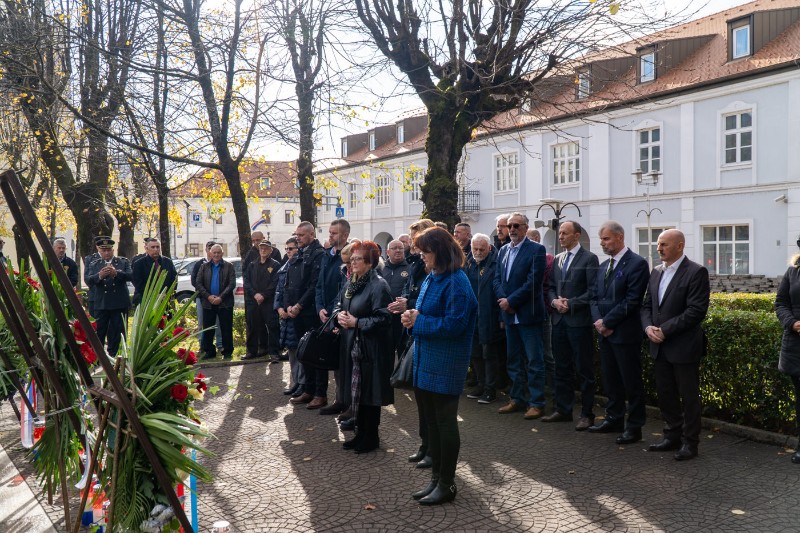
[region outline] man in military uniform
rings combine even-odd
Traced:
[[[129,261],[123,257],[115,257],[113,249],[115,242],[110,237],[96,240],[100,257],[88,266],[85,273],[84,280],[89,287],[95,290],[94,308],[97,321],[97,333],[102,343],[108,341],[108,354],[113,356],[117,354],[121,338],[125,333],[125,324],[127,313],[131,303],[127,286],[127,282],[132,280],[132,273]]]
[[[98,243],[103,240],[110,239],[110,236],[97,236],[94,240],[95,246],[97,247],[95,252],[85,257],[83,261],[84,267],[84,278],[89,268],[95,261],[100,259]],[[87,286],[87,305],[90,316],[95,317],[95,310],[94,305],[96,293],[96,288],[93,286]]]
[[[62,238],[58,238],[53,241],[53,248],[61,264],[64,269],[73,288],[77,287],[79,275],[78,267],[75,261],[66,255],[66,241]]]

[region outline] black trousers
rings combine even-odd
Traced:
[[[328,370],[319,369],[311,365],[305,364],[303,366],[305,373],[306,379],[304,387],[304,392],[309,393],[316,397],[327,397],[329,374]],[[321,325],[318,315],[309,314],[307,315],[300,315],[295,318],[295,329],[298,341],[304,333]]]
[[[96,310],[97,333],[102,345],[108,342],[107,353],[113,357],[117,354],[122,336],[126,334],[127,307],[122,309],[102,310]]]
[[[572,415],[575,397],[574,386],[577,373],[581,395],[581,416],[594,420],[593,407],[596,384],[594,369],[594,354],[593,335],[591,326],[574,327],[567,326],[563,319],[552,326],[552,344],[555,363],[555,402],[557,410],[563,414]]]
[[[478,386],[484,390],[484,394],[495,394],[497,386],[499,343],[494,343],[480,344],[476,336],[473,340],[473,345],[471,357],[472,365],[478,381]]]
[[[701,429],[701,406],[699,386],[699,363],[681,364],[674,364],[667,361],[665,357],[660,356],[655,359],[654,368],[659,407],[664,421],[664,437],[675,441],[680,440],[685,444],[697,447]]]
[[[245,311],[247,331],[246,342],[246,350],[248,354],[261,355],[265,354],[276,355],[280,352],[279,339],[279,325],[277,313],[273,308],[273,300],[266,300],[259,305],[253,300],[246,303]]]
[[[641,349],[641,343],[632,343],[618,344],[609,342],[606,338],[601,338],[599,342],[604,388],[608,401],[606,408],[606,419],[610,421],[624,420],[626,409],[626,400],[628,418],[625,425],[625,429],[639,429],[644,426],[646,419],[646,411],[644,387],[642,378]]]
[[[216,356],[216,347],[214,341],[216,332],[215,329],[218,319],[222,337],[222,353],[223,357],[228,357],[232,356],[233,350],[233,307],[212,306],[203,308],[203,329],[201,347],[208,357],[212,358]]]
[[[415,397],[422,407],[422,411],[426,420],[429,440],[427,454],[432,460],[432,477],[438,479],[441,483],[449,486],[454,483],[455,473],[460,447],[460,437],[457,422],[459,395],[449,395],[436,393],[415,388]]]

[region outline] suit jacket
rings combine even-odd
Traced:
[[[476,333],[479,344],[487,344],[500,341],[506,336],[501,326],[500,310],[495,293],[493,284],[497,267],[497,251],[491,246],[489,255],[482,262],[477,262],[474,257],[470,257],[465,272],[469,280],[478,303],[477,308],[477,318]]]
[[[661,304],[657,303],[660,281],[664,269],[663,265],[656,267],[650,275],[647,294],[640,313],[643,330],[650,326],[661,327],[666,340],[660,344],[649,342],[650,355],[655,359],[660,354],[664,356],[668,362],[681,364],[698,363],[705,353],[705,337],[701,324],[705,317],[709,306],[710,292],[709,276],[706,268],[688,259],[684,258],[666,289]]]
[[[116,276],[100,279],[99,274],[100,270],[106,266],[106,262],[101,258],[96,259],[86,268],[84,280],[89,287],[94,290],[94,311],[127,309],[131,303],[127,283],[132,280],[132,273],[130,264],[127,258],[121,257],[112,257],[111,264],[117,271]]]
[[[550,280],[547,298],[548,306],[556,298],[567,298],[569,306],[568,312],[563,314],[556,311],[550,316],[554,325],[563,321],[569,327],[591,326],[592,320],[590,309],[591,290],[597,277],[598,259],[596,255],[583,247],[581,247],[571,260],[565,277],[562,273],[567,251],[563,252],[556,257],[550,273]]]
[[[519,324],[533,324],[543,322],[546,316],[543,295],[543,282],[546,265],[546,254],[545,247],[528,239],[523,239],[508,275],[507,268],[510,249],[510,244],[504,245],[498,255],[498,263],[494,280],[494,287],[497,298],[507,298],[510,307],[514,309],[519,320]],[[506,324],[514,324],[515,315],[501,312],[502,317]]]
[[[140,303],[153,266],[156,262],[148,255],[145,256],[135,261],[132,268],[132,279],[135,289],[133,300],[135,305]],[[159,261],[160,268],[165,270],[167,274],[163,287],[170,287],[174,281],[177,275],[173,262],[168,257],[160,256]]]
[[[232,308],[234,305],[234,292],[236,288],[236,280],[235,269],[233,265],[225,260],[220,260],[221,265],[219,275],[219,296],[223,299],[219,306],[221,308]],[[197,277],[197,288],[203,309],[210,309],[214,306],[207,300],[210,294],[212,275],[213,262],[209,261],[204,263],[201,267]]]
[[[649,267],[646,260],[629,249],[622,257],[616,266],[607,284],[605,282],[605,275],[611,258],[600,264],[597,270],[590,307],[593,323],[602,318],[604,326],[615,331],[606,339],[613,344],[636,343],[641,342],[643,334],[639,314],[649,275]]]

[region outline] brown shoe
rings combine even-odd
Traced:
[[[308,404],[306,408],[310,410],[313,410],[321,408],[327,405],[328,402],[326,397],[314,397],[312,401]]]
[[[512,401],[509,402],[509,403],[502,407],[498,409],[498,414],[509,414],[514,412],[523,410],[522,406]]]
[[[572,422],[572,416],[566,414],[559,411],[554,411],[551,415],[547,416],[543,416],[541,419],[542,422]]]
[[[527,420],[532,420],[537,419],[542,417],[544,413],[543,409],[536,407],[530,407],[525,413],[524,418]]]
[[[587,417],[581,417],[575,427],[575,431],[584,431],[593,425],[594,421]]]
[[[313,396],[309,393],[303,393],[302,395],[297,397],[290,400],[291,403],[296,405],[308,403],[313,399]]]

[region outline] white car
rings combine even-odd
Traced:
[[[195,265],[202,258],[185,258],[174,260],[177,273],[177,284],[175,292],[175,297],[177,301],[181,302],[193,296],[196,291],[191,282],[191,272]],[[235,268],[236,280],[236,288],[234,294],[235,307],[240,308],[244,308],[244,294],[241,257],[225,257],[224,260],[232,264]]]

